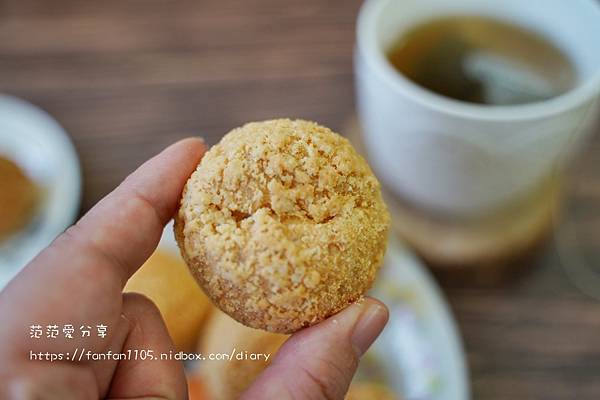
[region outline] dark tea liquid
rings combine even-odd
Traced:
[[[576,72],[568,57],[550,41],[536,33],[506,22],[479,16],[456,16],[441,18],[422,24],[403,34],[389,50],[387,56],[392,65],[402,74],[415,83],[435,93],[461,101],[481,104],[500,105],[520,104],[541,101],[563,94],[576,84]]]

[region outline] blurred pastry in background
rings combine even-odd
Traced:
[[[197,351],[207,358],[210,354],[223,353],[229,355],[235,348],[235,352],[244,354],[257,353],[270,354],[268,360],[239,360],[235,358],[231,360],[207,360],[201,362],[198,373],[210,400],[230,400],[237,399],[250,385],[263,370],[268,367],[277,352],[289,335],[272,333],[247,327],[239,323],[221,311],[216,309],[205,326],[203,335]]]
[[[188,400],[211,400],[206,393],[206,390],[203,383],[201,378],[197,375],[188,374],[186,377],[187,381],[188,393]]]
[[[365,381],[358,381],[351,384],[347,394],[344,400],[402,400],[392,390],[380,383]]]
[[[124,292],[136,292],[145,295],[155,303],[160,311],[176,349],[180,351],[190,351],[195,348],[203,323],[212,307],[210,301],[204,294],[190,273],[186,265],[179,257],[159,249],[145,263],[130,279],[124,288]]]
[[[11,234],[16,232],[30,222],[38,207],[40,198],[40,192],[39,188],[16,163],[7,158],[0,156],[0,240],[4,239]]]

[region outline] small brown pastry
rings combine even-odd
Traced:
[[[184,262],[177,256],[158,249],[130,279],[125,286],[124,291],[141,293],[151,299],[157,306],[164,320],[169,333],[178,351],[190,351],[195,348],[202,325],[212,306],[209,300],[200,289],[189,272]]]
[[[196,279],[217,306],[244,325],[274,332],[290,333],[323,320],[360,298],[370,287],[383,260],[387,239],[389,216],[381,196],[379,183],[363,158],[358,155],[347,140],[327,128],[309,121],[281,119],[247,124],[230,132],[207,152],[185,186],[180,208],[175,219],[175,235],[183,256]]]
[[[0,156],[0,239],[2,239],[26,225],[31,219],[36,209],[39,202],[39,188],[24,172],[19,166],[9,159]]]
[[[236,354],[260,353],[270,355],[266,361],[264,356],[259,360],[239,359],[235,357],[231,360],[206,360],[201,362],[199,374],[205,389],[211,400],[233,400],[238,398],[264,369],[268,367],[279,349],[288,337],[288,335],[272,333],[246,327],[237,322],[227,315],[220,311],[216,311],[211,316],[205,328],[198,350],[204,357],[217,353],[230,355],[235,350]]]
[[[396,396],[392,390],[381,384],[373,382],[359,381],[361,382],[354,382],[351,384],[347,394],[344,400],[402,400],[397,396]]]

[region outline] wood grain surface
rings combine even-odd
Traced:
[[[200,134],[212,145],[228,130],[247,121],[282,116],[299,117],[318,121],[340,132],[354,113],[352,62],[355,20],[360,0],[120,0],[98,1],[64,0],[0,0],[0,91],[22,97],[50,112],[72,136],[85,173],[82,213],[107,193],[140,163],[181,137]],[[560,246],[552,239],[529,271],[506,284],[485,287],[456,284],[444,287],[462,331],[469,362],[474,399],[600,399],[600,302],[581,293],[568,277],[571,259],[564,254],[586,254],[600,264],[600,174],[592,171],[600,171],[600,141],[596,139],[586,150],[573,172],[576,178],[568,188],[568,220],[579,232]]]

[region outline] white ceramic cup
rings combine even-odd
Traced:
[[[598,113],[597,101],[600,90],[600,2],[591,0],[367,0],[361,9],[357,25],[357,44],[355,52],[355,71],[358,112],[371,165],[388,188],[401,197],[426,209],[453,216],[471,217],[491,212],[530,192],[552,173],[563,168],[568,159],[591,132]],[[540,33],[564,51],[574,65],[578,77],[576,86],[567,93],[545,101],[520,105],[496,106],[472,104],[458,101],[427,91],[400,74],[386,59],[386,50],[407,30],[432,18],[449,15],[482,15],[509,22]]]

